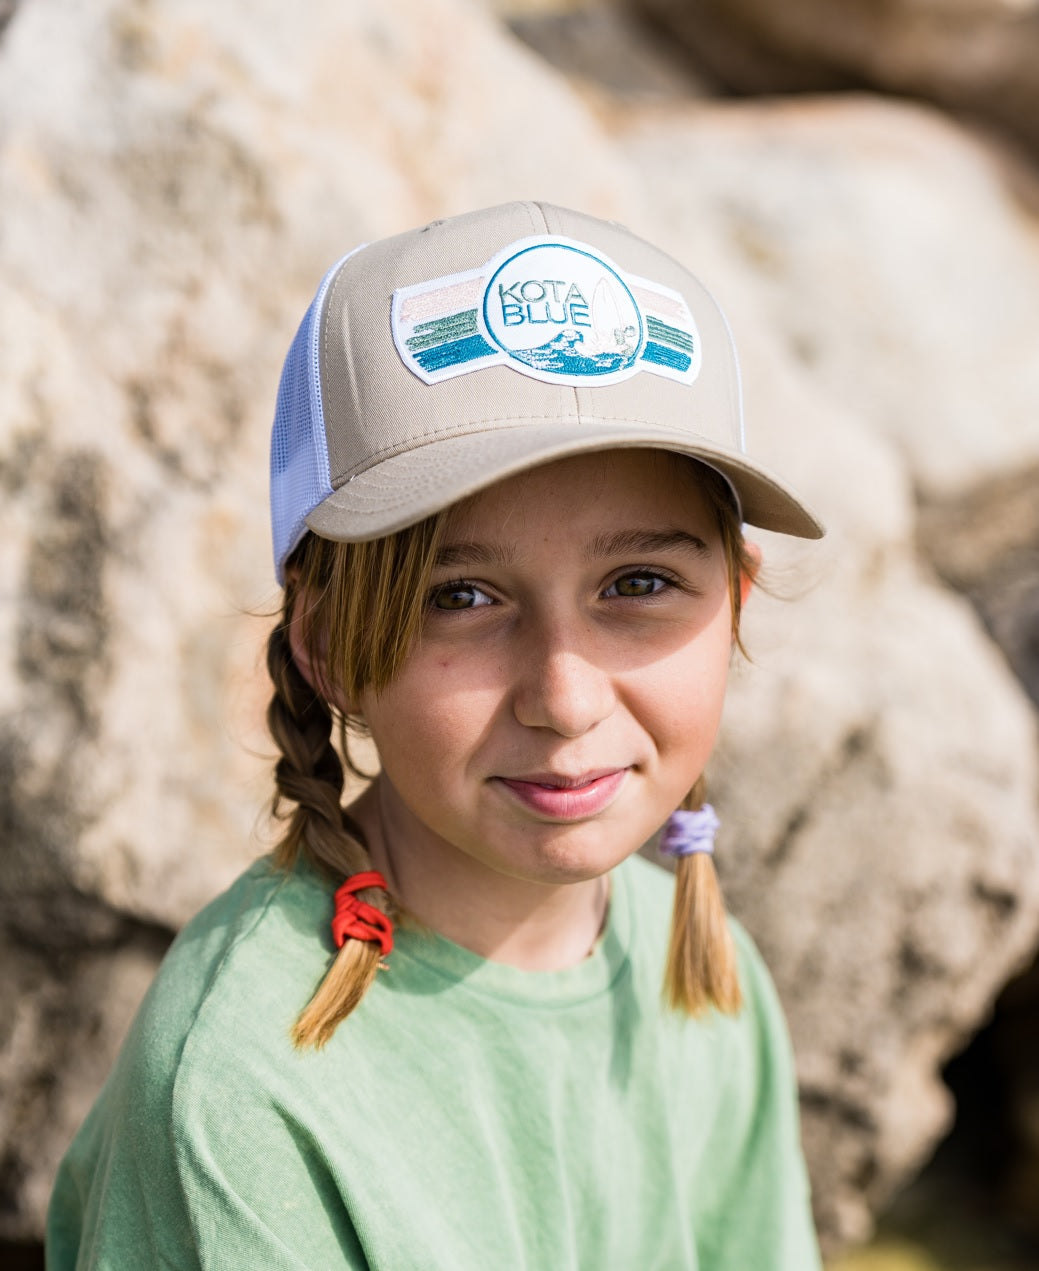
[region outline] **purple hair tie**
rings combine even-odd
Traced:
[[[669,856],[681,857],[700,852],[713,855],[714,837],[720,823],[712,806],[706,802],[698,811],[677,810],[666,821],[658,851]]]

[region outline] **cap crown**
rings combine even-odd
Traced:
[[[281,381],[272,444],[272,518],[278,571],[308,526],[326,537],[355,540],[386,535],[516,471],[569,453],[619,446],[657,446],[702,458],[729,477],[749,521],[793,533],[818,535],[819,525],[788,490],[744,454],[740,379],[735,350],[725,317],[701,283],[675,260],[620,226],[547,204],[514,203],[437,222],[353,251],[327,273],[290,350]]]

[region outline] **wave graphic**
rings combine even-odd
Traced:
[[[569,327],[544,344],[528,349],[509,349],[510,356],[538,370],[582,376],[597,376],[621,370],[633,365],[637,351],[626,347],[617,352],[598,352],[590,354],[581,349],[585,337],[579,332]]]

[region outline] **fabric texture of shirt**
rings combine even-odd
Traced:
[[[51,1204],[47,1237],[47,1271],[80,1269],[390,1271],[817,1271],[819,1261],[799,1140],[796,1094],[788,1037],[774,990],[750,938],[734,923],[745,1005],[737,1017],[684,1018],[661,1005],[660,988],[668,937],[672,883],[665,872],[636,856],[614,871],[607,928],[590,957],[563,972],[526,972],[479,957],[435,934],[399,929],[388,969],[323,1050],[295,1051],[288,1031],[329,964],[332,887],[304,867],[284,874],[261,860],[187,926],[172,946],[134,1022],[112,1075],[61,1166]]]

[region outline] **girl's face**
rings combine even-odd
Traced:
[[[694,466],[666,452],[631,449],[567,458],[503,481],[456,508],[448,520],[421,636],[394,682],[379,692],[365,691],[357,704],[372,733],[383,765],[376,792],[383,832],[395,872],[406,875],[408,861],[422,862],[421,872],[458,886],[509,879],[535,883],[571,883],[599,876],[635,851],[674,810],[705,766],[718,729],[733,638],[725,556],[714,513],[697,486]]]

